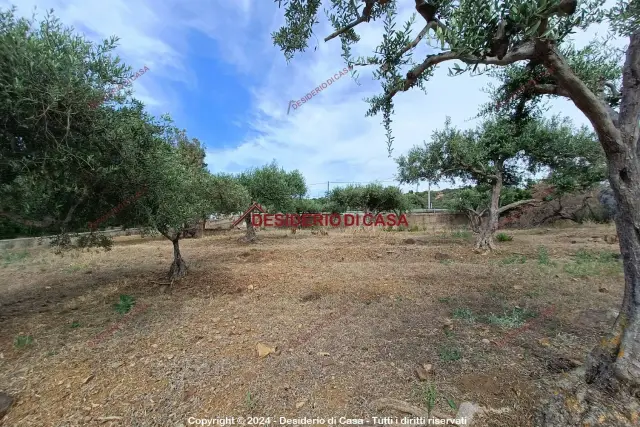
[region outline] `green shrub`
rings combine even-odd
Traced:
[[[549,265],[550,263],[548,252],[546,248],[547,247],[541,246],[539,247],[538,248],[538,263],[542,265]]]
[[[445,362],[450,361],[456,361],[462,358],[462,354],[459,348],[452,346],[447,345],[440,347],[439,352],[440,359]]]
[[[131,296],[127,295],[120,295],[118,303],[114,304],[115,311],[121,314],[127,314],[135,304],[135,298]]]
[[[30,336],[19,335],[15,337],[14,342],[14,346],[17,348],[23,348],[33,343],[33,338]]]
[[[502,315],[490,314],[487,319],[490,324],[492,324],[507,328],[517,328],[523,326],[528,319],[534,318],[539,315],[535,312],[529,310],[516,307],[510,313],[506,312]]]
[[[572,262],[565,264],[564,270],[571,275],[584,277],[605,274],[617,275],[621,272],[622,268],[619,262],[619,254],[608,251],[598,252],[588,251],[584,249],[579,249],[574,256]]]
[[[460,319],[465,321],[469,323],[474,323],[475,321],[475,316],[474,316],[472,311],[466,308],[458,308],[453,312],[452,317],[456,319]]]
[[[513,241],[513,237],[505,233],[499,233],[496,235],[496,239],[501,242]]]
[[[504,264],[525,264],[526,262],[526,257],[527,256],[514,254],[502,260],[503,265]]]

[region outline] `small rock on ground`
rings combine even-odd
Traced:
[[[456,417],[458,419],[465,418],[465,425],[469,426],[473,425],[473,420],[476,415],[484,413],[484,409],[480,406],[471,402],[464,402],[460,404]]]

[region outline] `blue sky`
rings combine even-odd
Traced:
[[[286,169],[300,169],[305,176],[311,196],[320,196],[327,188],[326,182],[380,182],[395,186],[396,164],[388,155],[381,117],[364,117],[369,105],[362,99],[379,93],[381,88],[368,69],[359,70],[359,81],[344,76],[287,116],[288,100],[299,99],[344,67],[339,40],[321,41],[332,30],[322,14],[308,52],[297,55],[288,65],[279,49],[273,45],[270,34],[283,24],[283,13],[272,0],[31,0],[10,1],[0,0],[0,7],[5,8],[17,3],[19,15],[43,17],[46,10],[53,9],[62,22],[96,42],[116,34],[120,39],[116,53],[135,70],[148,66],[149,70],[132,84],[134,97],[144,102],[152,114],[170,113],[178,126],[203,142],[207,151],[206,161],[212,172],[237,172],[275,160]],[[447,68],[440,68],[427,86],[428,94],[415,90],[397,95],[393,128],[395,138],[394,157],[429,139],[433,131],[443,126],[446,117],[450,116],[454,125],[464,128],[476,125],[471,119],[488,96],[481,89],[491,80],[487,77],[447,77]],[[379,42],[381,24],[372,22],[356,27],[362,40],[354,50],[354,55],[370,55]],[[575,106],[564,100],[553,100],[551,114],[561,113],[572,118],[577,125],[589,124]],[[581,47],[597,34],[605,36],[605,28],[600,27],[575,35],[576,44]],[[414,11],[414,2],[407,0],[401,16],[407,19]],[[419,46],[415,54],[418,59],[429,52],[428,46]],[[406,190],[416,186],[401,186]]]

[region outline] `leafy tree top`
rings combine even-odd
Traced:
[[[96,108],[89,106],[93,101],[104,97],[106,87],[123,83],[131,76],[130,68],[120,63],[119,59],[110,55],[116,44],[117,37],[94,45],[63,25],[50,13],[41,22],[15,17],[15,9],[0,11],[0,216],[28,226],[70,230],[86,229],[87,222],[93,221],[124,201],[133,197],[146,183],[132,167],[134,159],[155,144],[162,129],[137,101],[126,102],[123,96],[117,97],[121,108],[113,108],[113,104]]]
[[[325,6],[326,13],[335,31],[323,39],[340,38],[343,57],[348,65],[377,67],[373,74],[382,84],[383,94],[369,98],[370,106],[367,116],[382,112],[388,139],[387,143],[390,156],[393,139],[390,126],[393,109],[393,98],[397,93],[416,87],[423,89],[439,64],[456,60],[450,69],[451,74],[470,72],[484,72],[496,66],[504,66],[527,60],[530,73],[542,63],[565,85],[584,85],[594,93],[599,93],[593,82],[579,83],[574,81],[560,45],[574,32],[585,29],[593,23],[608,22],[618,35],[629,35],[640,28],[640,3],[636,0],[617,0],[616,5],[608,9],[604,7],[605,0],[496,0],[415,0],[415,8],[420,18],[415,14],[403,25],[397,24],[399,0],[366,0],[359,2],[348,0],[275,0],[278,5],[285,8],[285,25],[272,34],[273,42],[282,49],[288,61],[297,52],[305,51],[318,21],[317,15],[321,6]],[[373,55],[365,57],[353,57],[351,49],[360,39],[356,31],[357,27],[380,19],[383,26],[381,40]],[[425,41],[432,50],[422,61],[415,62],[412,55],[415,46]],[[534,85],[537,93],[564,95],[554,80],[548,85]],[[423,26],[416,36],[413,28],[417,20],[422,21]],[[593,108],[601,108],[591,100],[582,102]]]
[[[399,188],[391,186],[384,187],[380,184],[372,183],[365,186],[350,186],[334,188],[328,195],[330,209],[334,212],[344,212],[350,209],[354,209],[376,213],[381,212],[406,211],[409,207],[408,201]]]
[[[494,118],[486,121],[476,128],[462,131],[451,126],[450,119],[446,121],[444,129],[434,131],[430,142],[413,148],[409,153],[398,158],[400,182],[413,183],[426,180],[436,183],[442,180],[469,182],[480,184],[494,183],[498,178],[505,185],[519,185],[526,179],[526,172],[534,173],[545,167],[550,167],[557,178],[564,177],[567,187],[573,182],[574,186],[585,185],[588,180],[592,182],[604,179],[604,158],[602,150],[593,134],[585,128],[576,131],[567,119],[512,121],[507,118]]]
[[[288,172],[280,168],[275,161],[260,168],[255,168],[239,174],[238,181],[247,189],[252,200],[259,203],[264,207],[270,211],[284,212],[288,213],[296,211],[296,200],[301,199],[306,194],[307,190],[304,178],[300,171],[296,170]]]

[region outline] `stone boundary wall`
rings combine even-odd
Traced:
[[[428,230],[466,227],[468,224],[468,220],[466,216],[460,213],[440,212],[422,212],[418,213],[410,213],[406,214],[408,223],[410,228],[416,226],[421,230]],[[213,221],[207,221],[205,225],[205,230],[228,230],[235,219],[240,216],[238,216],[228,219]],[[350,213],[350,214],[359,216],[361,227],[363,221],[364,213]],[[243,221],[237,228],[243,229],[246,227]],[[354,225],[347,227],[339,227],[346,228],[359,227]],[[279,228],[289,228],[287,227],[277,227]]]
[[[406,214],[409,227],[417,226],[420,231],[432,231],[453,228],[462,228],[468,226],[468,221],[465,214],[444,212],[422,212],[420,213],[410,213]],[[48,238],[53,236],[46,236],[44,237],[32,237],[0,240],[0,250],[9,249],[18,249],[48,245]],[[230,230],[231,225],[239,216],[232,217],[214,221],[206,220],[204,228],[204,234],[208,235],[217,231],[226,231]],[[114,237],[139,234],[139,230],[134,228],[125,230],[118,228],[103,231],[105,234]],[[364,214],[358,213],[361,225]],[[237,228],[244,229],[244,221]],[[90,234],[88,233],[78,233],[79,236]],[[358,227],[356,225],[341,228],[349,228]],[[71,239],[74,241],[77,237]]]
[[[9,249],[17,249],[41,246],[48,246],[50,236],[45,236],[41,237],[34,237],[20,238],[0,240],[0,250]],[[139,234],[139,229],[131,229],[123,230],[118,228],[116,229],[111,229],[103,231],[104,234],[114,237]],[[88,231],[84,233],[78,233],[78,236],[91,234]],[[72,242],[76,241],[78,237],[72,237]]]

